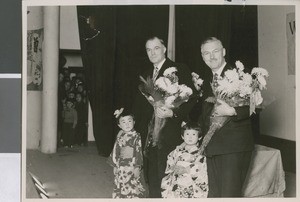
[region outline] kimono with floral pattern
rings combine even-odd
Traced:
[[[167,174],[162,180],[161,186],[162,190],[162,198],[206,198],[208,193],[208,181],[207,170],[206,157],[199,154],[199,149],[198,145],[188,149],[187,150],[184,143],[176,147],[168,156],[167,165],[165,173]],[[185,167],[187,172],[180,174],[174,174],[174,166],[176,165]]]
[[[112,152],[108,160],[110,164],[114,167],[114,172],[115,176],[114,181],[114,188],[112,196],[114,198],[140,198],[144,196],[145,190],[143,185],[141,182],[140,176],[134,176],[133,170],[136,168],[141,168],[143,161],[140,134],[135,131],[126,133],[122,131],[120,131],[117,136],[115,144]],[[121,155],[121,149],[126,146],[132,148],[133,152],[131,158],[121,158],[120,153]]]

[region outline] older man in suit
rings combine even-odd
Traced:
[[[146,146],[147,153],[144,164],[145,170],[145,175],[149,185],[149,197],[154,198],[161,198],[161,190],[160,188],[162,179],[165,175],[167,156],[174,148],[182,142],[181,135],[181,123],[188,115],[196,100],[192,98],[187,102],[181,105],[180,107],[173,110],[165,107],[158,107],[155,111],[151,105],[141,93],[138,93],[133,108],[133,112],[136,118],[136,128],[141,134],[144,148]],[[179,84],[185,84],[194,90],[191,78],[191,73],[189,69],[186,65],[174,62],[165,56],[166,48],[163,40],[155,36],[147,40],[145,47],[150,63],[145,66],[145,71],[141,76],[145,78],[149,77],[155,80],[160,77],[167,68],[172,67],[176,67],[179,80]],[[160,144],[158,146],[152,142],[145,144],[146,137],[148,134],[148,139],[152,139],[149,137],[153,134],[148,132],[148,125],[152,118],[154,113],[158,117],[166,119],[166,123],[160,134]]]
[[[231,116],[230,121],[225,124],[222,128],[216,131],[205,150],[207,156],[209,187],[209,197],[241,197],[241,191],[247,172],[251,158],[251,154],[254,147],[251,124],[249,113],[249,106],[237,107],[232,107],[223,102],[222,104],[215,108],[214,115],[217,116]],[[235,68],[225,61],[226,51],[220,40],[214,37],[210,37],[203,42],[201,46],[201,52],[203,60],[210,69],[204,76],[203,93],[203,100],[204,100],[202,107],[201,121],[204,132],[206,132],[209,128],[210,123],[210,118],[214,104],[205,101],[209,97],[214,96],[212,91],[211,84],[213,77],[223,76],[225,71],[227,70]]]

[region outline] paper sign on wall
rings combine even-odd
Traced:
[[[287,16],[286,26],[287,40],[288,45],[287,43],[288,51],[287,49],[288,61],[288,75],[295,75],[295,33],[296,29],[295,20],[295,13],[288,13]]]
[[[43,33],[43,29],[39,29],[37,30],[32,30],[27,32],[27,90],[34,90],[41,91],[42,89],[42,77],[43,73],[42,60],[42,51]]]

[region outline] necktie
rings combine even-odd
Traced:
[[[212,82],[214,87],[217,87],[218,85],[218,81],[217,83],[218,79],[218,74],[216,73],[214,73],[213,78],[213,82]]]
[[[155,66],[154,69],[153,76],[153,80],[157,80],[156,79],[158,75],[159,70],[157,66]]]

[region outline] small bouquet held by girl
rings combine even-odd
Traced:
[[[266,69],[258,67],[252,69],[251,73],[244,73],[244,65],[239,61],[235,61],[236,68],[232,69],[226,71],[223,77],[214,78],[211,84],[212,90],[214,94],[214,97],[208,97],[205,101],[209,102],[214,103],[214,108],[212,114],[210,118],[210,126],[207,133],[204,137],[202,144],[200,148],[201,155],[208,144],[214,133],[227,123],[231,118],[230,116],[214,116],[214,109],[223,102],[224,102],[230,106],[233,107],[249,106],[249,115],[255,112],[255,108],[262,104],[263,99],[261,95],[261,90],[266,89],[266,79],[269,75]]]
[[[141,198],[145,197],[145,189],[141,179],[142,171],[143,160],[142,151],[141,138],[139,133],[135,131],[134,126],[135,123],[133,115],[127,111],[124,111],[124,107],[119,110],[116,110],[114,114],[117,120],[117,123],[120,128],[121,129],[117,135],[113,150],[107,161],[113,167],[114,175],[114,187],[112,197],[115,198]]]
[[[165,107],[169,109],[173,109],[177,108],[182,104],[188,101],[193,92],[191,88],[190,88],[184,84],[178,84],[179,79],[177,75],[176,76],[177,71],[177,67],[168,67],[164,72],[162,77],[159,77],[155,82],[151,77],[146,78],[146,79],[140,76],[140,79],[143,83],[139,87],[140,92],[141,92],[152,106],[153,106],[154,110],[158,107]],[[154,112],[152,119],[149,124],[148,129],[148,134],[153,134],[147,136],[146,149],[152,142],[152,146],[156,146],[160,147],[160,133],[166,122],[166,118],[161,118],[155,115]]]

